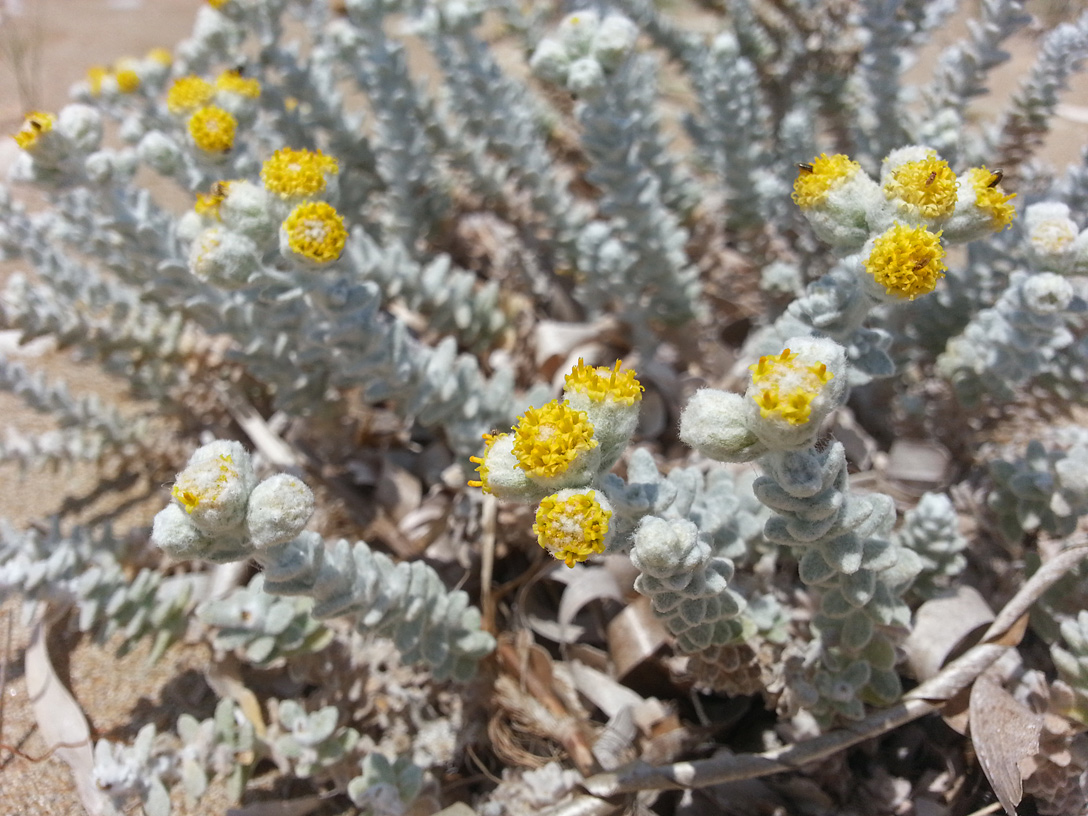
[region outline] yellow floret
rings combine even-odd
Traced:
[[[909,300],[932,291],[946,268],[943,261],[945,252],[940,240],[941,232],[934,233],[922,226],[910,226],[897,223],[876,239],[869,255],[864,261],[864,268],[887,293]]]
[[[228,70],[220,74],[215,82],[218,90],[254,99],[260,97],[261,87],[257,79],[244,77],[239,70]]]
[[[823,153],[813,159],[811,163],[799,165],[800,172],[794,184],[793,201],[802,208],[810,208],[821,204],[827,197],[830,192],[860,171],[860,164],[851,160],[845,154],[836,154],[830,157]]]
[[[176,115],[192,113],[208,103],[214,95],[214,88],[208,81],[196,76],[185,76],[174,81],[167,95],[167,107],[170,112]]]
[[[984,166],[969,169],[966,174],[968,182],[976,193],[976,205],[990,215],[993,229],[996,233],[1010,226],[1016,215],[1015,207],[1009,203],[1017,194],[1007,194],[999,187],[1002,176],[1000,172],[990,171]]]
[[[38,111],[34,111],[25,115],[25,120],[22,127],[13,137],[21,149],[28,150],[32,149],[41,137],[52,130],[56,121],[55,117],[49,113]]]
[[[263,165],[261,173],[262,182],[267,190],[284,198],[313,196],[326,190],[327,176],[338,173],[338,164],[335,158],[322,154],[320,150],[314,151],[303,149],[282,148],[274,153]]]
[[[157,47],[152,49],[147,53],[146,58],[163,66],[168,67],[172,65],[172,54],[167,48]]]
[[[119,92],[127,94],[134,93],[140,88],[140,78],[136,71],[131,68],[120,68],[116,71],[115,76],[118,86]]]
[[[345,245],[347,234],[342,218],[334,207],[325,202],[318,201],[304,203],[295,208],[283,223],[290,249],[295,253],[318,263],[326,263],[338,259]]]
[[[585,412],[575,410],[565,403],[555,400],[538,409],[530,407],[519,419],[513,430],[515,437],[513,451],[520,467],[532,478],[553,478],[566,472],[580,454],[596,447],[598,443],[593,438],[594,430]]]
[[[750,367],[753,385],[757,386],[752,396],[760,408],[761,418],[777,417],[795,426],[807,423],[811,416],[811,405],[822,389],[834,376],[822,362],[806,365],[797,363],[798,355],[787,348],[777,356],[766,355]]]
[[[91,95],[95,97],[100,96],[103,82],[109,75],[108,70],[102,66],[93,66],[87,70],[87,82]]]
[[[484,433],[482,436],[485,442],[485,451],[483,457],[470,456],[470,461],[478,466],[476,469],[480,477],[478,480],[470,480],[466,483],[470,487],[480,487],[485,494],[491,492],[488,482],[488,469],[485,461],[488,453],[498,437],[489,433]]]
[[[533,531],[540,545],[554,557],[572,568],[576,562],[583,562],[590,556],[604,551],[611,512],[603,509],[596,499],[594,490],[590,490],[560,499],[556,496],[550,496],[542,500],[536,513]]]
[[[956,206],[958,181],[947,162],[937,158],[935,154],[922,160],[904,163],[889,173],[883,187],[885,197],[890,200],[896,198],[910,210],[930,219],[945,218],[952,214]]]
[[[213,106],[206,106],[196,111],[189,120],[189,131],[197,147],[206,152],[213,153],[229,151],[233,146],[237,123],[235,117],[223,109]]]
[[[636,371],[630,370],[620,371],[621,361],[617,360],[612,368],[587,366],[580,357],[577,365],[565,378],[565,385],[568,390],[584,393],[594,402],[612,401],[630,405],[641,400],[643,388],[637,379]]]
[[[221,216],[221,206],[228,194],[232,181],[216,181],[207,194],[198,193],[194,209],[198,214],[220,220]]]

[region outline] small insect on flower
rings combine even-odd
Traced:
[[[37,145],[41,137],[53,130],[56,120],[52,114],[39,111],[34,111],[26,114],[23,126],[13,137],[20,148],[24,150],[30,150]]]

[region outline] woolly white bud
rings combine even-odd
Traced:
[[[1029,277],[1024,283],[1021,290],[1025,306],[1032,312],[1039,315],[1053,314],[1066,310],[1074,297],[1074,290],[1070,282],[1060,275],[1044,272]]]
[[[593,38],[591,52],[606,71],[615,71],[633,50],[638,39],[639,31],[637,27],[630,19],[620,14],[609,14],[601,22]]]
[[[88,105],[78,104],[71,104],[64,107],[59,113],[57,126],[59,131],[67,137],[76,150],[82,153],[91,153],[100,147],[102,139],[102,119],[98,111]]]
[[[90,182],[101,185],[109,184],[113,179],[114,171],[114,163],[112,159],[112,151],[105,150],[92,153],[84,160],[84,172]]]
[[[537,77],[545,81],[560,84],[565,83],[571,60],[562,44],[551,38],[543,38],[537,46],[529,62],[530,68]]]
[[[591,57],[584,57],[576,60],[570,64],[567,76],[567,87],[570,92],[579,96],[590,96],[601,90],[605,83],[605,74],[603,66],[595,59]]]
[[[256,272],[260,265],[260,256],[256,243],[250,238],[220,227],[212,227],[203,231],[194,242],[190,250],[189,267],[193,275],[202,280],[229,289],[238,288],[245,285],[252,273]]]
[[[562,20],[556,31],[555,36],[559,43],[563,46],[570,58],[575,59],[588,55],[600,25],[600,17],[595,11],[587,10],[581,10],[570,14]]]
[[[171,137],[160,131],[154,130],[144,135],[140,141],[137,150],[140,159],[158,173],[165,176],[172,176],[180,170],[183,164],[183,156],[180,146]]]
[[[680,422],[680,437],[682,441],[712,459],[724,462],[749,462],[768,450],[748,427],[748,405],[743,395],[707,388],[695,392],[684,408]]]
[[[250,493],[257,484],[249,454],[239,443],[219,440],[200,447],[191,457],[185,469],[178,474],[171,492],[178,506],[187,513],[190,523],[202,532],[211,534],[229,531],[240,526],[245,518],[247,501]]]
[[[192,524],[186,512],[177,504],[171,503],[154,516],[151,535],[151,542],[174,558],[183,559],[195,557],[203,550],[207,549],[211,543],[209,538]]]
[[[1069,208],[1064,204],[1056,202],[1041,202],[1027,207],[1024,216],[1028,236],[1030,252],[1039,267],[1059,272],[1070,272],[1076,263],[1077,251],[1078,227],[1070,217]]]
[[[248,181],[243,180],[230,183],[227,194],[220,207],[220,216],[225,226],[235,233],[243,235],[260,244],[270,243],[277,235],[281,220],[274,212],[272,197],[264,188]]]
[[[253,547],[262,548],[286,542],[297,536],[303,529],[314,511],[314,496],[309,487],[296,477],[286,474],[277,474],[263,481],[254,488],[250,495],[246,513],[246,524]]]

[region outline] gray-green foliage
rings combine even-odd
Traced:
[[[299,776],[308,777],[346,762],[360,735],[355,729],[337,724],[341,714],[335,706],[327,706],[309,713],[298,701],[284,700],[278,704],[276,720],[270,742],[270,749],[273,757],[279,763],[287,765]]]
[[[632,452],[628,462],[626,482],[613,473],[604,478],[603,487],[615,510],[612,524],[616,525],[618,541],[624,546],[644,516],[652,515],[668,519],[689,519],[698,526],[700,534],[712,548],[714,555],[740,563],[747,563],[758,554],[762,540],[762,529],[767,510],[755,499],[750,488],[753,475],[749,472],[732,472],[728,468],[715,465],[705,471],[698,468],[674,468],[664,475],[660,472],[651,453],[642,447]]]
[[[1043,532],[1060,537],[1071,535],[1076,527],[1078,519],[1088,511],[1088,448],[1083,441],[1068,450],[1048,449],[1039,441],[1031,440],[1023,457],[1013,460],[996,459],[988,463],[993,487],[986,500],[996,519],[998,529],[1008,542],[1019,542],[1024,534]]]
[[[1073,705],[1069,714],[1082,723],[1088,723],[1088,611],[1080,611],[1075,619],[1067,618],[1061,622],[1060,632],[1065,648],[1056,644],[1051,646],[1050,652],[1058,671],[1059,679],[1067,684],[1073,693]]]
[[[156,569],[144,567],[131,576],[125,566],[139,548],[130,540],[114,536],[109,526],[92,530],[78,526],[64,532],[56,518],[47,532],[14,530],[6,521],[0,527],[0,599],[19,594],[27,605],[42,602],[61,608],[74,608],[79,631],[92,632],[103,641],[117,633],[124,635],[120,650],[125,653],[146,637],[152,639],[151,658],[156,659],[185,632],[192,583],[185,577],[168,578]]]
[[[699,535],[698,527],[690,521],[679,519],[668,520],[654,516],[645,516],[634,535],[630,557],[640,574],[635,581],[635,589],[649,598],[653,609],[675,637],[681,650],[690,653],[738,641],[745,631],[739,618],[744,608],[744,599],[727,587],[735,569],[731,561],[713,555],[710,547]]]
[[[895,668],[895,632],[905,633],[910,627],[910,612],[902,596],[922,565],[914,552],[890,540],[896,514],[890,498],[882,494],[858,495],[848,487],[843,445],[836,442],[826,448],[766,454],[761,460],[765,474],[754,482],[755,495],[775,512],[765,526],[766,539],[791,548],[799,562],[799,578],[819,591],[821,605],[812,622],[821,642],[820,664],[810,681],[815,690],[806,701],[816,716],[831,721],[836,714],[858,720],[864,713],[863,701],[884,705],[897,699],[902,689]]]
[[[1075,337],[1068,324],[1087,308],[1069,282],[1057,274],[1016,272],[1011,276],[1008,288],[993,307],[979,312],[957,337],[952,338],[937,360],[937,372],[952,383],[959,399],[966,406],[975,406],[985,397],[998,401],[1007,401],[1015,396],[1018,387],[1050,369],[1061,351],[1074,343]]]
[[[417,797],[424,781],[422,769],[417,766],[406,756],[399,756],[392,763],[382,753],[370,752],[361,764],[361,773],[347,784],[347,793],[354,804],[373,816],[399,816]]]
[[[910,588],[910,596],[915,599],[927,599],[950,587],[957,576],[964,570],[967,561],[964,553],[968,542],[959,531],[957,514],[951,500],[945,494],[925,493],[915,507],[905,513],[901,524],[894,534],[894,540],[898,546],[907,548],[916,553],[921,563],[921,570]]]
[[[191,806],[195,806],[207,791],[212,778],[222,779],[232,801],[240,801],[246,784],[257,761],[268,752],[268,746],[256,736],[255,729],[232,700],[224,699],[217,704],[213,717],[202,721],[185,712],[178,717],[176,735],[158,732],[154,723],[149,723],[142,727],[131,745],[101,739],[94,746],[94,783],[107,794],[116,807],[127,811],[137,801],[148,816],[169,816],[172,810],[170,791],[176,787],[181,788]]]
[[[265,570],[265,591],[277,594],[310,596],[316,601],[310,614],[319,619],[337,616],[348,616],[359,632],[393,639],[406,662],[425,662],[439,679],[466,680],[475,673],[478,661],[494,648],[494,638],[480,628],[480,611],[470,606],[467,594],[459,590],[450,592],[430,566],[420,561],[394,563],[388,556],[370,549],[365,543],[342,540],[328,544],[317,534],[304,533],[292,541],[267,548],[254,555]]]
[[[197,617],[207,625],[213,627],[212,641],[218,650],[237,650],[247,662],[260,666],[321,650],[333,639],[333,633],[316,621],[310,614],[312,601],[305,598],[280,598],[264,592],[264,576],[256,575],[246,587],[236,589],[225,597],[203,603],[196,610]]]
[[[178,756],[180,767],[176,770],[189,801],[196,801],[206,792],[210,778],[217,777],[225,779],[228,794],[235,802],[240,800],[247,781],[258,758],[258,743],[253,726],[232,700],[222,698],[217,705],[212,718],[201,721],[186,713],[179,715],[176,734],[183,744]]]

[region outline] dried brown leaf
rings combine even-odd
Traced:
[[[951,457],[947,449],[933,442],[914,440],[897,440],[892,444],[885,473],[887,478],[902,482],[914,483],[922,490],[936,489],[945,482]]]
[[[653,613],[648,598],[640,595],[621,611],[608,625],[608,639],[609,649],[615,669],[615,676],[621,680],[641,664],[655,655],[669,640],[669,634],[661,622]]]
[[[994,615],[988,603],[976,590],[968,586],[960,586],[951,594],[926,601],[916,611],[912,632],[903,645],[908,665],[914,678],[923,681],[935,676],[960,645],[972,645],[971,634],[976,642],[982,633],[982,628],[993,621]]]
[[[95,784],[93,779],[94,759],[89,726],[82,708],[57,675],[48,648],[47,626],[39,616],[33,627],[30,642],[25,651],[25,678],[32,709],[43,739],[54,755],[69,766],[79,798],[89,816],[113,816],[117,813],[110,800]]]
[[[603,567],[589,567],[576,571],[558,572],[555,576],[564,578],[567,585],[559,604],[558,616],[560,643],[572,643],[578,637],[571,637],[573,630],[582,628],[573,626],[574,620],[582,609],[594,601],[612,600],[621,605],[625,602],[623,594],[611,572]]]
[[[421,504],[423,492],[420,480],[409,471],[387,456],[382,459],[380,474],[374,496],[394,521],[398,523],[410,512],[416,510]]]
[[[616,716],[624,709],[630,710],[637,725],[647,733],[662,719],[667,715],[667,711],[657,698],[644,698],[634,691],[605,674],[577,661],[571,661],[569,665],[577,689],[592,703],[610,717]]]
[[[1009,816],[1017,816],[1016,806],[1021,801],[1023,793],[1021,763],[1030,762],[1038,751],[1043,716],[1034,713],[1001,687],[990,672],[985,672],[975,681],[970,698],[970,735],[982,769]]]

